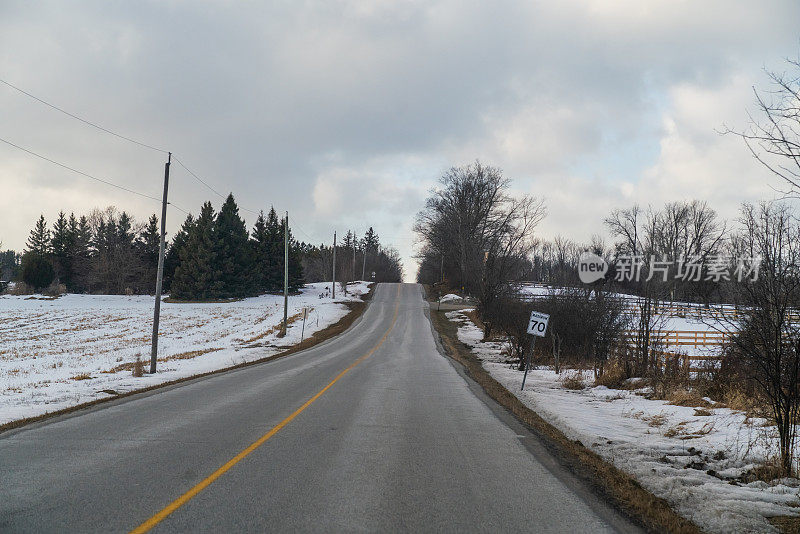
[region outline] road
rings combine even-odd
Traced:
[[[636,531],[630,524],[573,479],[544,449],[535,437],[483,394],[437,347],[420,287],[413,284],[380,284],[366,312],[349,331],[312,349],[259,365],[220,374],[108,403],[0,435],[0,532],[125,532],[137,528],[159,532],[316,531],[470,531],[587,532]]]

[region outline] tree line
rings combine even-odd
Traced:
[[[154,214],[144,223],[139,223],[130,214],[113,207],[78,216],[61,211],[52,226],[41,215],[30,232],[24,252],[4,251],[0,253],[0,280],[20,280],[31,291],[40,291],[50,287],[53,292],[108,294],[150,294],[154,291],[160,245],[158,217]],[[233,195],[229,195],[217,213],[209,201],[202,205],[197,216],[189,214],[167,245],[164,266],[163,290],[176,300],[201,300],[239,298],[283,290],[286,222],[274,209],[259,213],[250,232],[241,216]],[[398,254],[393,248],[383,246],[371,226],[361,240],[350,230],[336,248],[337,280],[346,282],[361,279],[396,282],[402,280],[402,265]],[[331,281],[333,266],[333,247],[322,244],[317,246],[297,241],[288,228],[288,285],[290,293],[298,291],[305,282]]]
[[[345,283],[350,281],[361,280],[380,282],[401,282],[403,277],[403,268],[399,253],[392,247],[383,246],[378,235],[370,226],[361,239],[350,229],[336,245],[335,252],[337,281]],[[334,247],[321,244],[317,246],[301,243],[302,262],[307,281],[318,282],[331,280],[334,264]]]
[[[65,291],[77,293],[118,294],[150,294],[154,291],[160,243],[158,218],[154,213],[145,224],[139,223],[125,211],[119,212],[114,206],[79,216],[61,212],[50,228],[42,214],[29,234],[25,250],[20,257],[12,251],[3,252],[2,258],[19,258],[18,268],[4,264],[7,274],[37,291],[52,285],[63,285]],[[164,268],[164,287],[175,299],[186,300],[239,298],[283,289],[285,219],[279,219],[273,207],[267,214],[259,213],[252,231],[248,232],[233,196],[229,195],[217,214],[209,201],[203,204],[197,217],[188,214],[179,230],[167,245]],[[289,233],[289,290],[295,292],[304,284],[300,245]]]

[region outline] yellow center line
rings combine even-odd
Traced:
[[[287,425],[320,397],[347,373],[377,351],[385,341],[395,325],[399,310],[399,299],[396,304],[392,321],[388,329],[377,344],[368,352],[356,360],[341,372],[322,389],[291,414],[254,442],[207,477],[146,521],[131,531],[131,534],[141,534],[149,531],[215,481],[239,462],[257,449]],[[397,297],[399,297],[401,286],[398,284]]]

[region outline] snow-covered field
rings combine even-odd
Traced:
[[[501,353],[503,342],[482,342],[482,332],[459,310],[446,315],[459,324],[458,335],[460,340],[470,346],[493,377],[528,406],[572,439],[576,439],[621,469],[634,476],[646,489],[668,501],[676,511],[710,532],[777,532],[767,521],[767,517],[798,514],[800,481],[791,478],[771,485],[762,482],[742,483],[738,479],[776,450],[775,434],[763,419],[749,418],[743,413],[711,406],[702,411],[694,408],[669,405],[665,401],[649,400],[633,391],[614,390],[601,386],[575,390],[564,389],[557,374],[548,369],[535,369],[529,373],[525,391],[520,391],[522,372],[512,368]],[[591,386],[592,380],[586,375],[586,382]]]
[[[298,295],[289,297],[289,328],[285,338],[276,337],[283,315],[283,296],[266,295],[228,303],[162,303],[159,342],[159,365],[157,374],[132,377],[132,365],[139,355],[148,370],[153,316],[153,296],[66,295],[53,300],[40,296],[0,296],[0,424],[57,410],[96,399],[270,356],[300,341],[303,326],[302,308],[309,308],[304,337],[337,322],[349,312],[343,302],[356,300],[368,290],[368,282],[348,285],[348,296],[341,295],[333,302],[326,283],[310,284]]]

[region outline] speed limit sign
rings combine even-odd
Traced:
[[[527,332],[529,334],[541,337],[545,336],[546,331],[549,320],[549,315],[540,312],[532,311],[530,317],[528,325]]]

